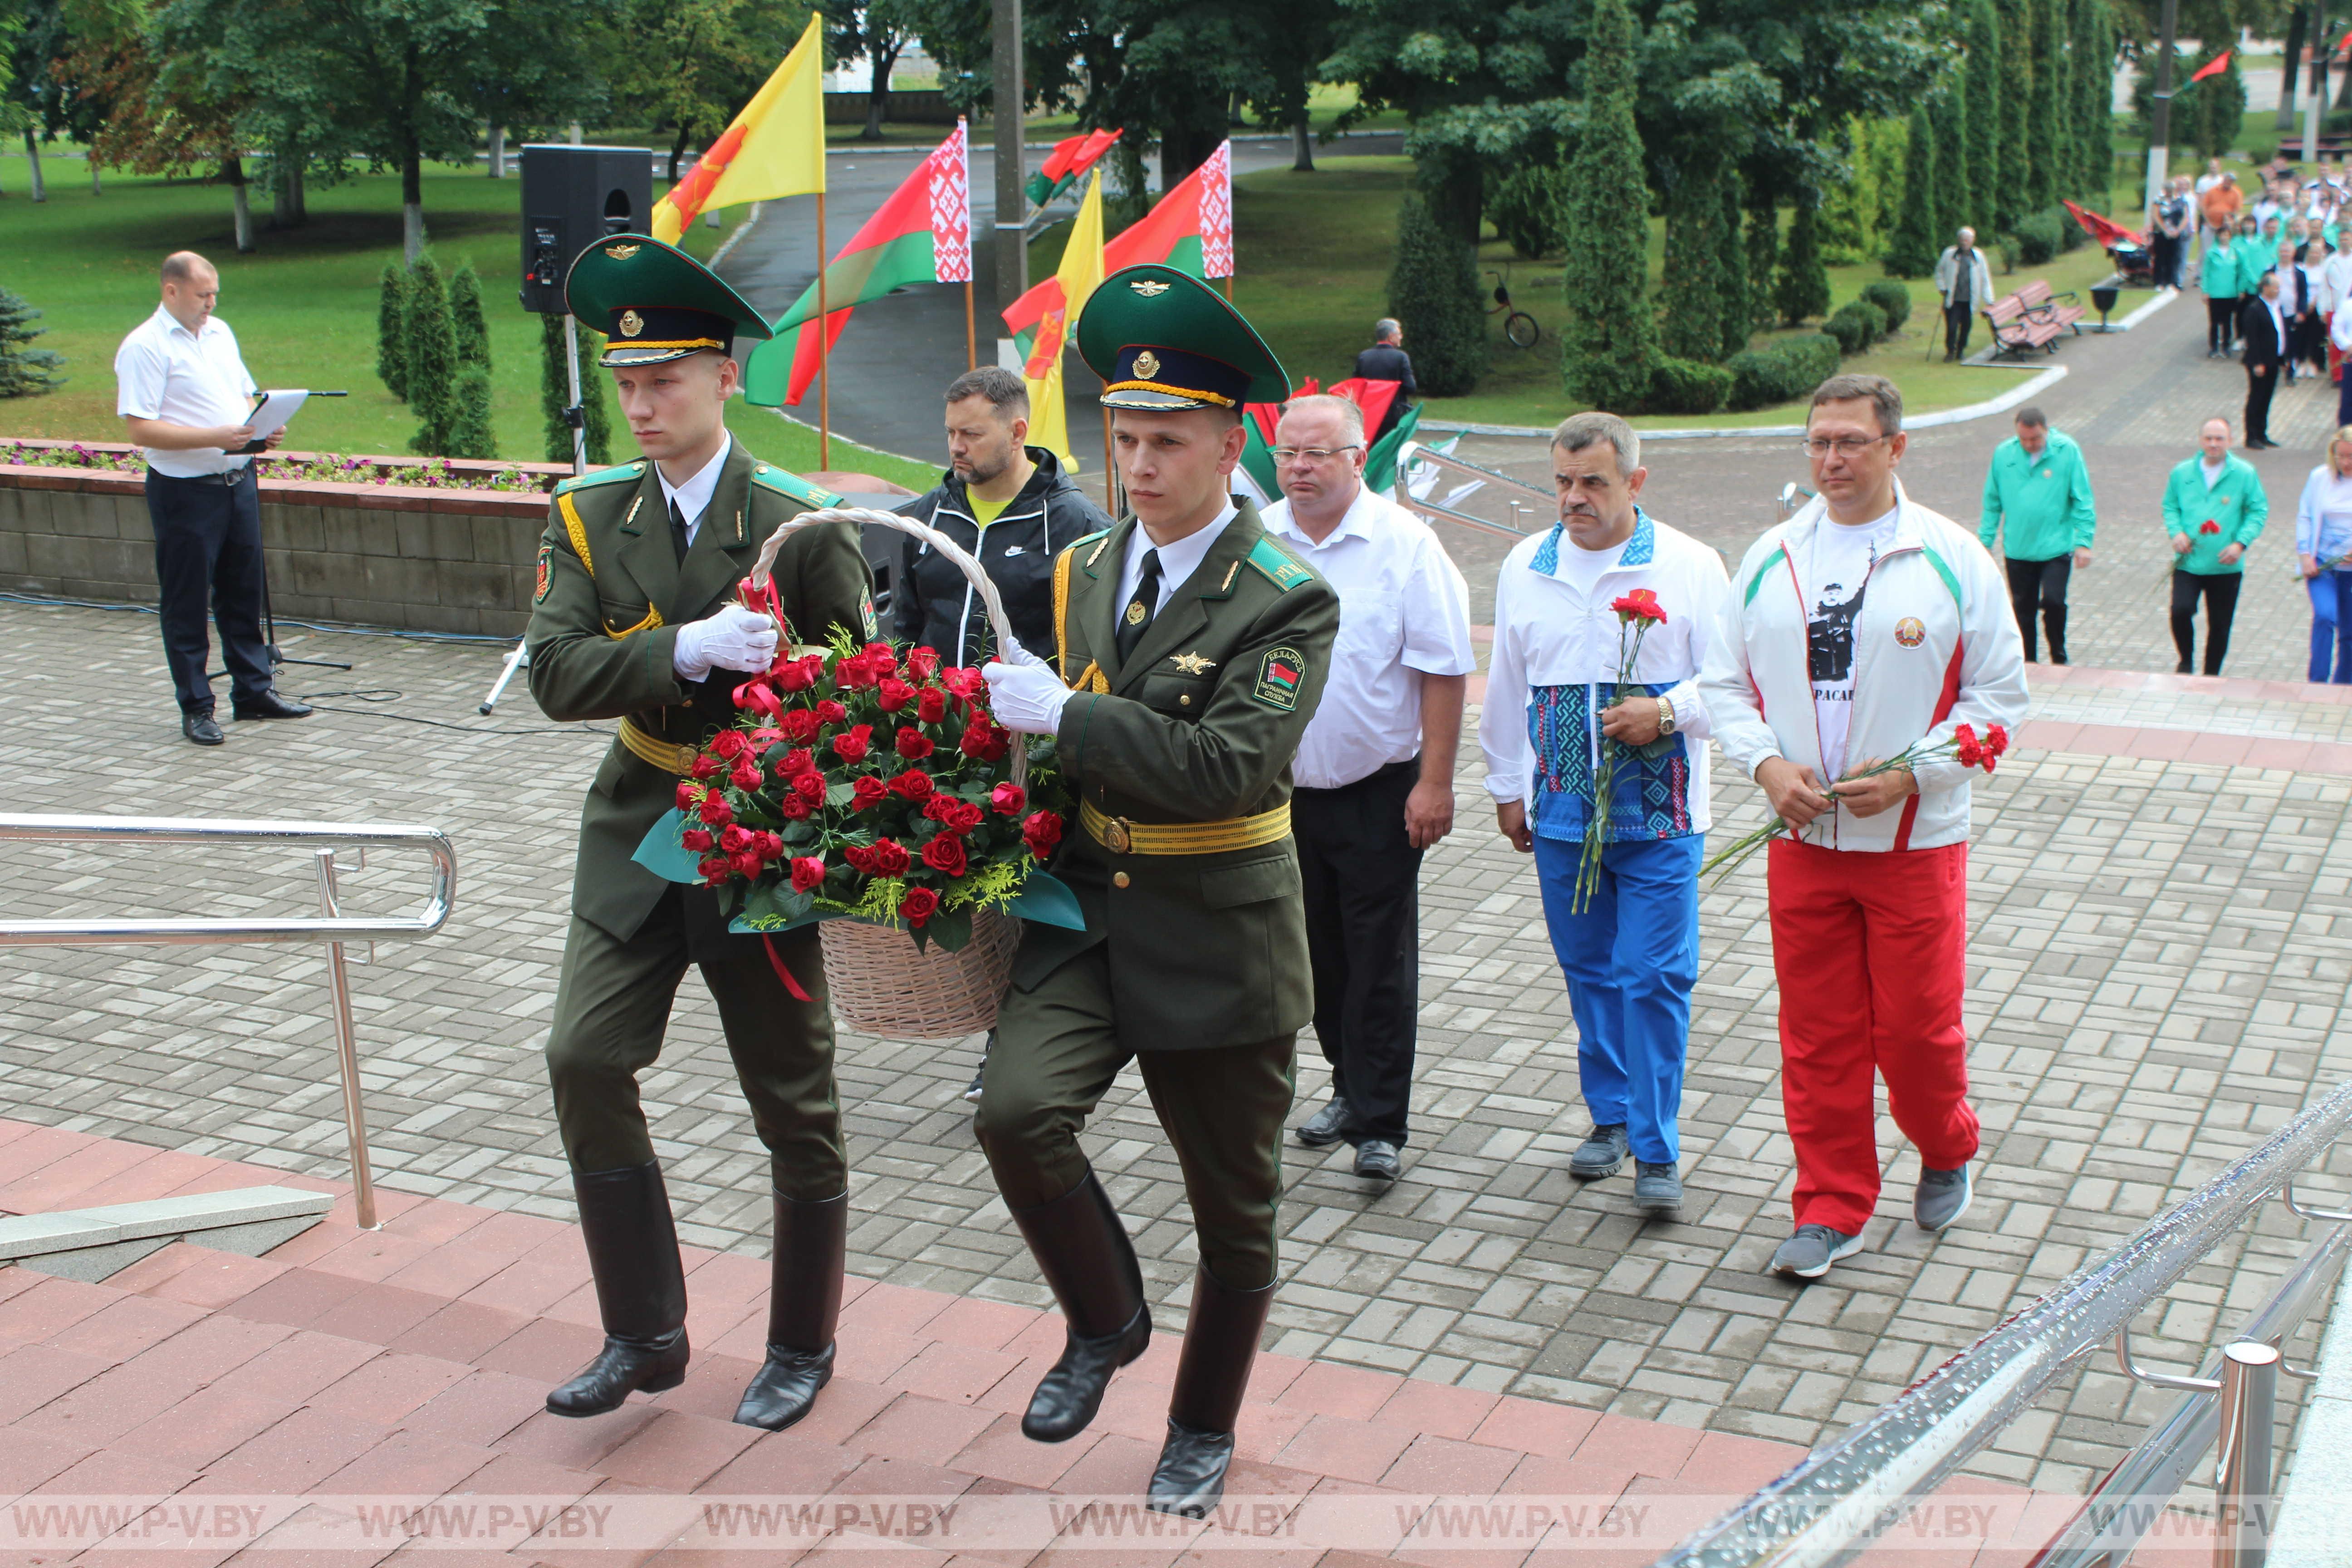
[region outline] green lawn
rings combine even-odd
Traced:
[[[311,403],[297,419],[289,441],[305,448],[366,454],[404,453],[416,421],[374,376],[374,326],[380,270],[400,252],[397,179],[378,174],[310,192],[310,225],[289,234],[259,233],[255,255],[236,254],[226,188],[110,174],[102,195],[92,197],[80,160],[45,159],[49,200],[33,205],[22,153],[0,160],[0,280],[46,312],[40,345],[66,354],[68,384],[53,395],[0,405],[0,436],[121,440],[110,364],[121,338],[156,306],[156,263],[175,247],[202,250],[222,271],[221,316],[236,329],[247,365],[264,384],[348,389],[350,398]],[[538,321],[515,303],[520,183],[449,168],[427,168],[424,199],[432,251],[446,272],[469,258],[483,279],[497,390],[495,430],[501,457],[542,458]],[[817,468],[815,432],[739,402],[730,409],[730,425],[753,453],[798,472]],[[832,462],[925,489],[937,479],[933,468],[836,441]],[[696,225],[687,247],[706,258],[726,233]],[[617,432],[615,457],[634,456],[624,428]]]

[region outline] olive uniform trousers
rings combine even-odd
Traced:
[[[656,1062],[677,990],[689,963],[698,966],[716,1005],[756,1131],[770,1152],[776,1191],[798,1202],[825,1202],[846,1191],[846,1163],[833,1065],[835,1040],[814,925],[773,936],[774,951],[812,1000],[796,1001],[778,977],[760,937],[727,933],[710,890],[673,885],[661,896],[641,927],[625,942],[574,914],[571,922],[546,1057],[562,1141],[573,1170],[589,1173],[646,1164],[656,1159],[640,1101],[636,1075]]]

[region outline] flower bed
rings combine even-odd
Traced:
[[[319,482],[423,489],[547,493],[572,472],[567,465],[483,462],[436,458],[420,458],[280,451],[259,455],[253,460],[258,482]],[[18,439],[0,447],[0,467],[68,468],[142,475],[147,468],[141,448],[122,445]]]

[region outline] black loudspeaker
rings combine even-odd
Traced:
[[[566,314],[562,286],[572,263],[583,249],[605,236],[624,232],[646,232],[652,217],[652,155],[650,149],[559,144],[526,144],[521,150],[522,224],[520,302],[525,310],[542,314]]]

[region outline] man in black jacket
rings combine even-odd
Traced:
[[[2258,294],[2244,303],[2240,321],[2243,345],[2242,363],[2249,377],[2245,407],[2245,449],[2259,450],[2273,447],[2267,431],[2268,414],[2289,344],[2286,319],[2282,303],[2280,275],[2274,270],[2263,276]]]
[[[946,429],[951,464],[936,488],[896,510],[940,530],[982,561],[1023,645],[1045,657],[1052,652],[1051,578],[1055,555],[1073,541],[1108,527],[1112,520],[1082,494],[1046,448],[1024,446],[1030,403],[1019,374],[991,365],[959,375],[946,389]],[[890,592],[896,637],[932,647],[951,666],[979,666],[995,652],[983,605],[961,572],[921,542],[907,537]]]
[[[1353,373],[1360,378],[1401,382],[1400,389],[1368,444],[1375,444],[1397,426],[1418,395],[1411,359],[1402,347],[1402,325],[1395,319],[1382,319],[1375,323],[1375,343],[1359,353]]]

